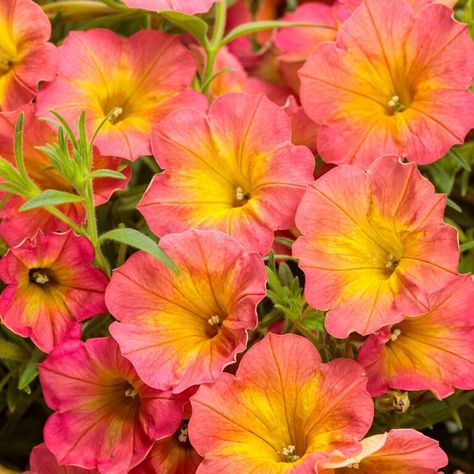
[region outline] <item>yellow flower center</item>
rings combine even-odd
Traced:
[[[138,392],[137,390],[131,387],[125,390],[125,395],[126,397],[134,399],[137,396]]]

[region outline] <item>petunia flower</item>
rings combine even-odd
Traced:
[[[385,154],[398,154],[420,164],[430,163],[442,157],[452,145],[463,142],[465,135],[474,125],[474,95],[467,89],[474,81],[474,46],[467,32],[467,26],[452,19],[452,10],[443,5],[431,4],[416,13],[405,0],[364,0],[338,32],[335,42],[322,44],[314,51],[300,71],[302,104],[309,117],[319,125],[317,147],[324,161],[332,163],[352,163],[367,168],[376,157]]]
[[[0,279],[7,285],[0,297],[0,319],[10,330],[24,337],[31,337],[32,341],[44,352],[49,352],[72,332],[76,333],[79,327],[79,322],[91,317],[105,312],[104,292],[109,280],[100,270],[92,266],[94,251],[88,240],[70,232],[45,234],[39,233],[33,241],[28,239],[15,247],[11,247],[9,251],[0,261]]]
[[[191,90],[185,90],[192,82],[196,69],[196,64],[191,52],[187,51],[176,36],[150,30],[142,30],[127,38],[123,38],[109,30],[96,29],[85,32],[74,31],[69,34],[59,49],[60,55],[58,74],[55,80],[43,87],[38,97],[38,115],[45,117],[50,109],[57,111],[72,124],[84,110],[89,130],[91,134],[111,111],[115,111],[98,133],[95,143],[101,154],[134,160],[140,156],[151,154],[150,137],[152,125],[172,109],[185,106],[203,109],[207,107],[207,100],[200,94]]]
[[[369,377],[368,390],[374,396],[382,395],[391,387],[403,390],[432,390],[438,398],[443,398],[453,393],[455,387],[467,390],[474,389],[474,348],[472,342],[474,335],[474,314],[472,306],[474,299],[474,282],[471,275],[464,275],[456,278],[442,289],[429,295],[429,310],[418,315],[409,317],[394,326],[384,328],[367,339],[359,352],[358,360],[365,367]]]
[[[405,315],[419,314],[428,308],[428,294],[445,286],[457,273],[459,253],[456,229],[442,222],[446,196],[434,193],[433,185],[418,172],[415,164],[403,164],[395,157],[380,157],[365,172],[355,165],[341,165],[327,172],[309,187],[297,211],[296,224],[303,235],[293,244],[293,251],[306,275],[305,295],[309,303],[317,309],[329,310],[325,323],[329,334],[344,339],[352,330],[364,335],[373,333],[384,326],[400,322]]]
[[[362,451],[355,456],[347,457],[336,455],[328,461],[324,461],[316,464],[316,474],[366,474],[374,474],[378,473],[389,474],[438,474],[438,469],[448,464],[447,456],[440,447],[438,442],[412,429],[394,429],[385,434],[372,436],[361,441]]]
[[[189,15],[193,15],[208,12],[212,5],[217,1],[225,1],[223,0],[124,0],[124,3],[131,8],[155,11],[173,11]]]
[[[46,446],[43,442],[33,448],[30,454],[30,470],[25,472],[24,474],[99,474],[97,470],[88,470],[80,467],[59,465],[57,460],[50,450]]]
[[[170,232],[180,232],[190,228],[213,229],[225,232],[235,237],[248,248],[264,254],[271,248],[274,230],[291,228],[294,224],[294,214],[307,184],[311,183],[314,164],[314,158],[309,149],[291,144],[291,130],[289,120],[284,111],[263,96],[250,96],[243,94],[227,94],[216,99],[211,106],[207,116],[201,112],[188,109],[170,114],[153,129],[153,150],[159,164],[165,171],[155,177],[138,206],[153,232],[160,236]]]
[[[176,264],[179,270],[178,276],[147,253],[139,252],[132,255],[123,266],[115,270],[106,294],[106,303],[113,316],[120,321],[110,325],[110,332],[119,344],[122,354],[131,361],[142,380],[150,386],[166,390],[172,388],[176,394],[196,384],[216,381],[226,366],[234,362],[237,354],[245,349],[247,344],[247,330],[254,329],[257,323],[256,305],[264,297],[266,277],[263,264],[258,254],[248,252],[234,239],[217,231],[189,231],[179,234],[170,234],[161,239],[160,246]]]
[[[130,474],[195,474],[202,459],[189,442],[188,429],[188,420],[185,420],[172,436],[156,442],[147,457],[143,462],[130,472]]]
[[[37,86],[40,81],[53,79],[56,73],[57,65],[57,52],[55,46],[47,41],[51,34],[51,25],[46,15],[38,4],[30,0],[0,0],[0,112],[10,111],[30,102],[35,96],[37,92]]]
[[[130,363],[121,356],[118,346],[112,337],[89,339],[85,343],[79,340],[69,341],[55,349],[39,367],[40,379],[46,404],[55,411],[47,420],[44,430],[45,444],[61,464],[71,464],[88,469],[96,469],[101,473],[125,474],[144,459],[155,441],[171,435],[181,423],[183,404],[187,402],[187,394],[175,395],[148,387],[139,378]]]
[[[337,449],[350,457],[360,451],[358,440],[364,436],[371,424],[373,415],[373,403],[366,390],[366,377],[360,365],[350,359],[339,359],[323,364],[317,351],[310,341],[303,337],[289,334],[283,336],[268,334],[263,340],[255,344],[243,357],[235,376],[225,372],[213,385],[203,384],[191,398],[192,414],[188,428],[191,443],[204,458],[197,472],[203,474],[222,472],[262,473],[311,473],[316,460],[327,458],[332,451]]]
[[[76,193],[72,185],[54,169],[47,156],[36,148],[57,142],[57,135],[51,127],[35,118],[35,106],[31,104],[21,109],[0,115],[0,144],[1,156],[15,165],[14,154],[14,138],[15,128],[20,112],[24,113],[23,155],[27,172],[30,177],[41,190],[53,189],[72,193]],[[20,207],[25,203],[25,198],[16,195],[10,197],[0,211],[0,236],[11,246],[17,245],[26,238],[33,238],[40,229],[43,233],[68,230],[67,226],[43,208],[39,208],[28,211],[19,211]],[[94,180],[94,201],[96,206],[107,202],[114,191],[125,187],[130,177],[130,168],[123,165],[123,160],[111,157],[101,156],[94,147],[93,169],[106,169],[119,170],[127,179],[103,178]],[[60,210],[76,223],[81,224],[85,217],[83,205],[78,203],[60,205]]]

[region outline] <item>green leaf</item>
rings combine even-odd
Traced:
[[[107,169],[101,169],[99,170],[93,171],[90,175],[91,180],[92,179],[103,178],[111,178],[124,180],[126,177],[125,175],[115,170]]]
[[[335,30],[334,27],[327,25],[320,25],[312,23],[269,20],[264,21],[257,21],[245,23],[238,26],[231,30],[222,40],[221,45],[224,45],[240,37],[263,31],[287,27],[315,27]]]
[[[208,25],[205,21],[198,17],[189,15],[173,11],[160,11],[159,13],[166,19],[182,30],[183,30],[189,33],[204,47],[208,46],[207,33],[208,29]]]
[[[30,355],[26,350],[8,341],[0,339],[0,359],[6,359],[18,361],[24,361],[28,359]]]
[[[19,375],[18,386],[17,386],[19,390],[25,390],[29,394],[32,392],[29,388],[30,383],[38,376],[37,361],[31,360],[24,365]]]
[[[474,241],[468,241],[470,242],[463,243],[460,247],[460,252],[462,253],[473,248],[474,248]]]
[[[302,326],[311,331],[317,330],[318,331],[324,331],[325,314],[321,312],[317,311],[312,311],[308,314],[301,320],[299,322]]]
[[[136,230],[131,228],[121,228],[119,229],[114,229],[103,234],[99,240],[102,242],[106,240],[111,240],[128,245],[135,248],[142,250],[150,254],[156,258],[169,268],[176,274],[178,274],[178,269],[175,264],[170,258],[151,238]]]
[[[462,208],[457,204],[453,201],[451,199],[447,198],[446,203],[447,206],[450,207],[456,211],[460,213],[462,213]]]
[[[471,171],[471,167],[470,165],[462,155],[454,148],[453,147],[450,151],[449,149],[448,155],[454,159],[464,170]]]
[[[20,207],[20,211],[25,211],[37,208],[48,206],[54,206],[64,204],[66,203],[81,202],[82,198],[78,195],[70,193],[57,190],[50,189],[43,192],[35,196],[28,201]]]

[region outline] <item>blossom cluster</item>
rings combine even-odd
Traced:
[[[133,0],[78,3],[77,8],[94,8],[95,20],[55,38],[56,8],[78,21],[92,13],[68,10],[67,2],[39,4],[31,0],[0,0],[0,281],[0,359],[3,333],[17,361],[33,360],[38,372],[24,386],[36,384],[49,413],[41,439],[28,456],[30,474],[178,474],[361,473],[435,474],[449,462],[438,442],[407,423],[392,421],[393,408],[407,413],[410,397],[420,393],[439,402],[457,392],[474,389],[474,281],[470,272],[460,273],[459,229],[445,219],[447,196],[434,188],[426,165],[441,163],[454,145],[464,144],[474,124],[474,47],[466,25],[454,18],[454,1],[416,0],[346,0],[302,2],[285,12],[285,1],[263,0],[252,6],[245,0]],[[132,31],[101,27],[110,22],[144,17],[148,25]],[[384,412],[382,404],[395,398],[395,404]]]

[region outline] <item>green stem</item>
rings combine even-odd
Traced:
[[[206,63],[201,81],[201,89],[204,94],[207,94],[211,83],[210,79],[213,73],[215,61],[218,53],[222,45],[221,43],[224,35],[226,21],[227,5],[225,0],[221,0],[215,4],[215,19],[214,28],[211,40],[206,48]]]
[[[277,254],[272,257],[276,260],[280,259],[281,260],[289,260],[298,263],[299,259],[295,257],[293,257],[289,255],[279,254]],[[264,261],[268,261],[269,260],[269,256],[264,256],[263,259]]]
[[[94,199],[92,181],[89,179],[85,187],[84,199],[87,218],[87,222],[88,236],[95,250],[96,262],[101,269],[109,276],[111,275],[111,268],[107,259],[102,252],[99,240],[96,216],[95,214]]]

